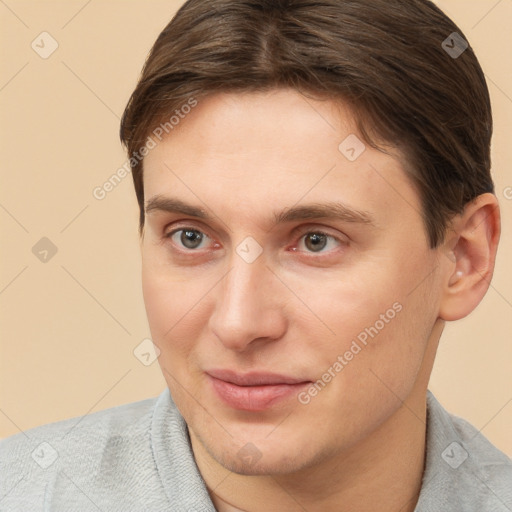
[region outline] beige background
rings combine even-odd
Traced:
[[[132,352],[149,334],[141,293],[137,231],[137,208],[130,175],[100,202],[91,195],[94,187],[102,185],[126,160],[118,139],[119,119],[150,46],[182,1],[0,1],[1,67],[0,75],[1,157],[0,222],[2,233],[0,296],[2,331],[0,351],[0,438],[38,425],[154,396],[166,386],[157,363],[145,367]],[[494,110],[493,172],[502,209],[503,233],[494,281],[484,301],[470,317],[446,326],[430,387],[447,409],[469,420],[495,444],[512,457],[512,345],[509,338],[512,325],[512,199],[507,200],[503,191],[512,186],[512,98],[512,65],[509,57],[512,46],[512,0],[442,0],[437,3],[460,25],[478,55],[488,79]],[[58,42],[58,49],[45,60],[30,47],[33,40],[42,47],[40,35],[45,30]],[[44,264],[32,252],[32,248],[42,237],[48,237],[59,251]],[[50,39],[45,39],[45,50],[50,49]]]

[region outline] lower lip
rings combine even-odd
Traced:
[[[249,411],[263,411],[278,403],[297,395],[301,390],[309,385],[309,382],[305,382],[294,384],[260,385],[256,386],[240,386],[209,376],[209,378],[215,391],[222,400],[232,408]]]

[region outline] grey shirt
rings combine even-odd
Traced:
[[[157,397],[116,407],[85,416],[41,426],[0,441],[0,511],[105,512],[155,512],[160,511],[211,512],[215,510],[193,457],[186,424],[173,402],[167,388]],[[425,472],[416,512],[512,512],[512,460],[495,447],[469,423],[448,413],[429,391],[427,395],[427,435]]]

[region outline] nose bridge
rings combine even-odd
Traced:
[[[215,309],[210,319],[210,325],[214,333],[226,347],[236,350],[242,350],[252,341],[259,338],[274,338],[280,336],[280,331],[283,327],[283,321],[278,318],[281,314],[277,304],[276,296],[271,293],[273,273],[267,268],[263,254],[251,262],[246,261],[243,257],[234,252],[230,262],[230,270],[219,287],[216,297]]]
[[[258,258],[256,262],[248,263],[236,254],[232,257],[231,271],[227,276],[221,288],[220,306],[223,313],[234,322],[239,321],[244,317],[245,322],[250,321],[252,316],[256,317],[258,312],[263,310],[266,306],[264,297],[262,297],[264,289],[264,285],[268,280],[268,270],[262,257]]]

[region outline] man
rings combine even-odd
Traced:
[[[436,6],[425,0],[273,0],[192,0],[186,3],[156,41],[122,119],[121,137],[129,152],[140,211],[143,292],[152,336],[168,388],[159,397],[89,415],[78,424],[69,420],[37,428],[1,443],[2,510],[299,511],[512,511],[512,462],[465,421],[446,412],[427,388],[444,322],[464,318],[479,304],[490,284],[500,231],[499,210],[490,173],[491,109],[483,73],[462,32]]]

